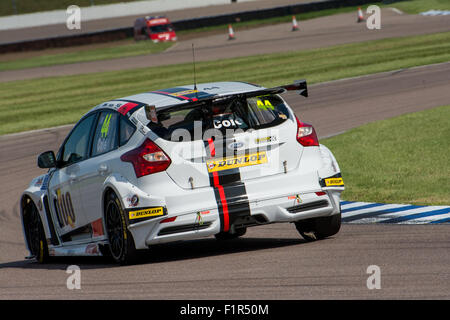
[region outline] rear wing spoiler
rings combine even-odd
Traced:
[[[198,106],[198,107],[205,106],[215,100],[222,100],[229,99],[234,97],[243,98],[248,98],[255,97],[263,95],[272,94],[281,94],[287,91],[297,91],[300,96],[308,97],[308,93],[307,84],[306,80],[298,80],[291,84],[269,88],[253,91],[232,94],[226,95],[214,95],[202,98],[188,100],[183,104],[170,105],[162,107],[156,108],[153,104],[152,106],[146,105],[145,107],[145,111],[147,119],[155,123],[158,123],[157,117],[157,113],[164,111],[173,111],[178,110],[189,109]]]
[[[279,90],[283,90],[283,91],[279,93],[283,93],[286,91],[298,91],[298,94],[304,96],[304,97],[308,97],[308,93],[307,84],[306,80],[295,80],[294,83],[287,85],[277,87],[268,89],[266,90],[274,90],[278,89]]]

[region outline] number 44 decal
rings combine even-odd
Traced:
[[[274,110],[274,108],[270,101],[268,100],[264,100],[264,102],[260,100],[258,100],[257,103],[257,107],[261,109],[267,110],[267,108],[272,109],[270,110]]]

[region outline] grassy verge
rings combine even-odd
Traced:
[[[342,195],[346,200],[388,203],[407,203],[421,205],[450,205],[450,150],[449,146],[450,136],[450,105],[372,123],[358,128],[338,136],[320,141],[331,149],[336,157],[343,173],[346,189]]]
[[[130,43],[114,46],[91,49],[86,50],[82,48],[76,51],[53,54],[47,54],[25,58],[21,58],[5,61],[0,61],[0,71],[23,69],[27,68],[40,67],[64,64],[111,59],[150,54],[161,52],[173,45],[173,42],[159,43],[154,43],[151,41],[146,41],[134,42],[134,40],[130,40]]]
[[[388,6],[397,8],[409,14],[416,14],[427,11],[432,10],[430,9],[437,10],[450,10],[450,0],[410,0],[408,1],[396,2],[386,6]]]
[[[257,83],[266,86],[275,86],[297,79],[306,78],[310,84],[325,81],[428,64],[450,61],[450,32],[436,34],[388,39],[336,46],[312,50],[244,57],[217,61],[199,62],[197,66],[197,82],[205,82],[235,80]],[[104,101],[137,93],[192,83],[192,63],[176,65],[62,77],[56,77],[3,83],[0,87],[0,134],[10,133],[73,123],[84,113],[94,106]]]

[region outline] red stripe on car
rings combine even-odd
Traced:
[[[122,114],[122,115],[126,115],[130,110],[137,106],[138,106],[138,104],[130,102],[128,102],[121,106],[118,110],[118,112]]]

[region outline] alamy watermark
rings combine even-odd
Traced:
[[[80,30],[81,28],[81,8],[76,5],[71,5],[67,8],[66,12],[68,16],[66,22],[67,29],[72,30]]]
[[[67,289],[72,290],[78,289],[77,290],[81,289],[81,270],[79,266],[75,265],[71,265],[67,267],[66,272],[66,273],[71,275],[67,278],[66,283]]]
[[[381,10],[379,6],[375,5],[371,5],[367,8],[366,13],[369,14],[369,15],[366,21],[366,25],[369,30],[377,30],[381,29]]]
[[[370,290],[377,289],[381,289],[381,270],[379,266],[375,265],[371,265],[367,267],[366,272],[366,273],[371,275],[367,278],[366,284],[368,289]]]

